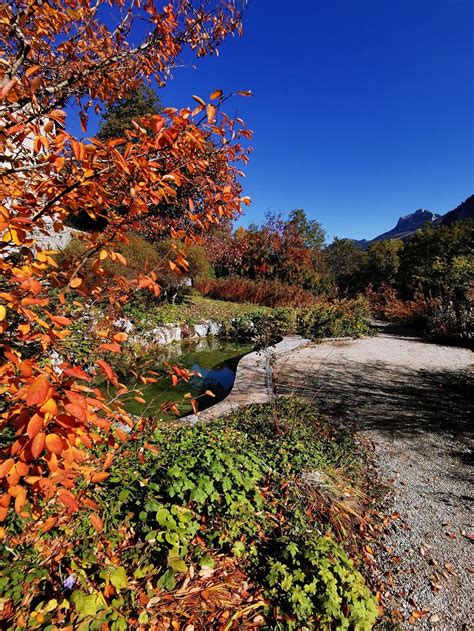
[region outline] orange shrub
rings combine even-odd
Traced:
[[[414,298],[410,300],[404,300],[398,297],[396,290],[387,284],[383,284],[379,289],[374,290],[370,284],[366,291],[366,296],[369,302],[371,312],[373,316],[381,319],[396,322],[419,325],[424,324],[428,315],[433,309],[437,301],[430,297],[426,297],[422,292],[415,293]]]
[[[272,307],[298,306],[303,307],[310,306],[316,302],[315,296],[310,292],[293,285],[287,285],[278,281],[265,280],[257,281],[235,277],[230,277],[223,279],[215,279],[205,280],[197,283],[196,287],[202,294],[211,298],[225,300],[232,302],[248,303]]]

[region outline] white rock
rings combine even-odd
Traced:
[[[209,327],[209,323],[207,322],[201,322],[203,323],[196,324],[195,323],[194,328],[196,336],[201,337],[205,337],[208,335]]]

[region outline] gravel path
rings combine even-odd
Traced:
[[[474,399],[472,385],[472,351],[428,343],[394,327],[386,327],[379,336],[359,340],[313,344],[291,353],[274,366],[277,393],[297,393],[314,399],[321,411],[355,429],[373,443],[380,476],[383,481],[393,481],[389,508],[396,518],[380,547],[380,563],[389,591],[391,608],[401,614],[403,628],[436,629],[445,631],[474,630],[474,609],[472,605],[474,562],[472,542],[473,529],[472,510],[472,463]]]

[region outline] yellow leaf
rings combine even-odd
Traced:
[[[0,306],[0,321],[1,321],[5,320],[6,316],[6,310],[5,306],[1,305]]]

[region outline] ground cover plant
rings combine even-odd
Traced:
[[[6,546],[0,582],[1,614],[10,626],[17,628],[46,628],[109,629],[179,627],[191,624],[197,629],[233,628],[233,622],[274,628],[371,629],[378,615],[378,606],[363,577],[364,567],[350,559],[373,535],[370,502],[364,492],[364,452],[350,436],[324,423],[310,403],[286,398],[272,405],[253,406],[222,420],[192,427],[149,422],[142,431],[133,433],[107,467],[108,478],[95,488],[91,520],[80,512],[71,520],[52,512],[50,504],[29,531],[22,530],[22,517],[10,512],[3,535]]]

